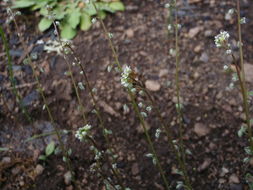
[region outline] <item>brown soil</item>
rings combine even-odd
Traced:
[[[244,149],[247,144],[246,138],[239,138],[237,132],[244,122],[242,103],[238,84],[231,90],[226,89],[231,82],[232,74],[224,72],[223,65],[232,63],[230,59],[214,46],[214,37],[221,30],[229,31],[232,39],[237,40],[236,20],[225,20],[224,16],[228,9],[234,7],[235,3],[231,1],[199,0],[198,3],[186,4],[180,3],[179,14],[182,27],[180,31],[180,75],[181,95],[183,104],[184,138],[185,146],[193,153],[186,158],[188,172],[194,190],[239,190],[248,189],[244,174],[252,172],[252,164],[244,164],[242,160],[246,157]],[[1,6],[0,11],[1,18],[0,23],[4,26],[10,45],[11,52],[15,67],[15,76],[19,89],[33,122],[29,123],[25,118],[20,109],[11,90],[6,63],[6,57],[1,43],[0,54],[0,85],[1,89],[0,114],[1,129],[0,134],[0,147],[7,147],[11,150],[0,152],[1,159],[0,170],[0,188],[5,190],[20,189],[52,190],[63,189],[74,189],[74,184],[66,184],[63,177],[67,170],[66,163],[62,161],[62,154],[50,156],[46,162],[38,160],[38,156],[44,153],[46,145],[53,140],[57,141],[54,135],[36,139],[28,142],[25,141],[33,135],[49,132],[53,129],[43,105],[42,100],[36,90],[30,67],[18,62],[25,52],[22,48],[13,25],[6,25],[4,20],[7,16],[5,12],[6,7]],[[74,49],[82,61],[91,83],[97,90],[96,95],[106,128],[112,129],[114,138],[110,139],[119,156],[117,160],[117,165],[123,176],[124,184],[134,190],[145,190],[164,189],[162,181],[157,170],[150,159],[145,156],[149,152],[144,133],[140,128],[140,123],[131,106],[127,94],[120,84],[120,74],[116,72],[107,73],[107,66],[114,62],[108,43],[103,34],[101,25],[97,22],[88,32],[80,32],[74,40]],[[173,57],[169,55],[169,50],[174,47],[174,40],[168,36],[167,25],[167,11],[164,7],[165,2],[161,0],[155,1],[125,0],[126,11],[109,16],[104,20],[109,31],[113,33],[113,40],[117,48],[120,62],[124,65],[129,65],[142,75],[144,81],[150,80],[156,82],[155,86],[158,90],[150,92],[159,106],[165,120],[173,131],[174,140],[179,136],[175,103],[176,94],[175,87],[175,62]],[[40,73],[40,79],[44,87],[47,99],[58,128],[73,131],[62,136],[67,148],[72,149],[71,159],[76,176],[76,180],[82,189],[92,190],[105,189],[102,179],[89,171],[90,165],[95,162],[93,154],[89,150],[89,145],[78,141],[74,136],[74,131],[84,124],[81,115],[77,108],[77,99],[69,77],[64,74],[67,67],[62,57],[55,54],[42,51],[42,47],[35,42],[40,39],[46,41],[53,37],[53,28],[41,35],[34,24],[39,19],[26,12],[27,16],[19,16],[18,23],[24,33],[27,44],[34,46],[32,52],[38,52],[38,59],[33,61],[36,66],[44,69],[45,73]],[[146,120],[151,135],[169,181],[174,189],[177,181],[181,181],[182,177],[174,173],[178,166],[174,153],[168,148],[167,139],[163,133],[159,139],[155,139],[155,131],[161,125],[153,112]],[[245,63],[249,66],[253,59],[253,35],[252,31],[253,23],[253,4],[246,0],[242,2],[242,16],[248,17],[248,23],[242,27],[243,31],[244,53]],[[89,121],[94,128],[92,132],[99,146],[104,150],[106,146],[96,116],[92,113],[93,107],[87,91],[82,91],[81,95]],[[75,67],[75,78],[77,82],[81,80],[78,67]],[[123,104],[129,105],[130,112],[124,113]],[[35,174],[41,165],[44,169],[42,173]],[[103,165],[105,171],[109,170],[106,161]],[[249,90],[253,87],[253,82],[249,82]],[[138,101],[147,101],[140,97]],[[252,77],[249,72],[248,78]]]

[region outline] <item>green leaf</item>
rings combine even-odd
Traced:
[[[253,91],[249,91],[248,94],[249,96],[253,96]]]
[[[99,11],[98,14],[99,18],[104,19],[106,18],[106,13],[103,11]]]
[[[85,8],[83,9],[88,15],[92,16],[96,15],[96,10],[92,3],[88,3],[90,4],[87,4]]]
[[[35,1],[31,0],[22,0],[18,1],[15,1],[13,6],[11,7],[14,8],[26,8],[31,6],[35,4]]]
[[[81,30],[87,31],[85,30],[87,30],[91,27],[92,23],[91,22],[91,18],[88,14],[84,13],[81,15],[81,19],[80,26]]]
[[[121,2],[111,2],[109,5],[110,8],[115,11],[124,11],[125,9],[124,4]]]
[[[49,19],[45,18],[42,18],[39,24],[39,30],[43,32],[44,31],[46,30],[52,25],[53,21]]]
[[[59,20],[63,19],[66,14],[65,7],[64,5],[60,5],[58,6],[54,9],[53,10],[53,14],[54,14],[56,19]]]
[[[74,9],[71,13],[69,18],[68,21],[68,22],[73,29],[75,29],[80,22],[80,15],[81,17],[80,9]]]
[[[41,160],[45,161],[47,158],[45,155],[40,155],[38,159]]]
[[[102,2],[98,2],[97,1],[96,6],[99,12],[100,11],[106,11],[112,13],[116,12],[111,8],[109,3]]]
[[[61,37],[65,39],[69,39],[69,40],[74,38],[76,34],[76,30],[71,27],[70,24],[66,23],[62,25],[61,30]]]
[[[45,151],[47,157],[48,156],[49,156],[54,152],[55,148],[55,144],[52,140],[52,142],[48,144]]]
[[[0,152],[3,151],[8,151],[9,149],[10,148],[0,147]]]

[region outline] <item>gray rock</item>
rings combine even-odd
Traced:
[[[161,87],[161,86],[157,81],[151,80],[147,80],[145,83],[146,88],[151,91],[159,91]]]
[[[243,186],[240,184],[230,184],[230,190],[243,190]]]
[[[194,132],[200,137],[206,136],[210,131],[210,128],[208,127],[204,124],[200,123],[196,123],[194,126]]]
[[[244,63],[244,66],[246,78],[245,78],[247,82],[249,82],[253,83],[253,65],[251,64],[246,63],[245,65]]]
[[[209,61],[209,57],[206,52],[203,52],[200,57],[199,60],[205,63],[207,63]]]
[[[24,106],[28,106],[32,105],[32,104],[36,99],[37,101],[39,97],[39,93],[35,90],[32,91],[32,92],[25,97],[23,98],[22,102]]]

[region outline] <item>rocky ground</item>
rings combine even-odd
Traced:
[[[81,185],[81,189],[105,189],[101,180],[89,172],[90,165],[94,162],[94,158],[87,145],[74,138],[74,131],[84,124],[80,113],[77,108],[78,103],[70,77],[66,76],[67,67],[62,57],[54,52],[48,53],[44,50],[45,44],[37,44],[39,40],[47,41],[54,39],[53,28],[42,35],[34,24],[39,18],[27,12],[17,19],[29,48],[23,51],[13,24],[5,25],[6,13],[6,7],[1,5],[0,10],[1,17],[0,22],[6,32],[14,65],[13,69],[19,92],[33,122],[28,122],[16,102],[8,76],[6,55],[1,43],[0,56],[0,87],[1,92],[0,103],[0,146],[9,150],[0,152],[0,189],[50,189],[54,190],[61,189],[71,190],[75,188],[69,179],[69,174],[61,154],[50,156],[46,161],[42,161],[37,158],[44,153],[46,145],[53,140],[57,142],[55,134],[27,141],[32,136],[36,134],[43,134],[53,131],[53,127],[43,107],[42,99],[36,89],[36,85],[30,66],[22,64],[25,55],[36,52],[33,62],[39,68],[43,68],[44,72],[38,72],[40,80],[43,85],[48,103],[58,128],[70,131],[61,135],[67,147],[72,150],[71,159],[76,176],[77,182]],[[231,64],[232,60],[214,45],[214,37],[222,30],[228,31],[231,35],[231,43],[236,45],[237,37],[236,19],[232,18],[225,19],[226,12],[231,8],[235,7],[235,1],[200,0],[179,1],[179,20],[182,26],[180,30],[180,76],[181,96],[183,105],[184,139],[185,146],[193,153],[187,156],[187,167],[194,190],[249,190],[245,178],[245,174],[252,172],[253,160],[248,165],[241,162],[246,156],[244,149],[247,144],[246,138],[239,138],[237,133],[244,121],[242,103],[238,83],[231,89],[232,72],[225,72],[222,66]],[[117,165],[123,176],[124,183],[133,190],[146,190],[163,189],[163,183],[157,170],[153,165],[151,160],[144,155],[148,153],[148,148],[142,128],[130,104],[126,93],[120,83],[120,75],[116,72],[107,72],[108,65],[114,62],[110,49],[102,31],[102,27],[97,21],[89,32],[80,32],[73,42],[74,48],[84,65],[91,83],[97,90],[96,96],[106,128],[112,129],[114,138],[110,139],[114,148],[118,153]],[[175,83],[175,58],[169,54],[169,50],[174,47],[174,39],[168,35],[168,11],[164,6],[166,2],[161,0],[153,1],[125,0],[126,11],[111,15],[106,18],[105,23],[111,33],[119,54],[119,60],[124,65],[129,65],[141,75],[146,86],[150,91],[162,112],[162,116],[173,131],[174,138],[178,140],[178,132],[177,115],[175,107],[176,100]],[[147,126],[170,182],[174,188],[177,181],[182,180],[180,176],[175,172],[178,167],[175,156],[171,150],[167,148],[167,141],[163,133],[159,140],[155,139],[155,132],[161,123],[153,112],[146,120]],[[242,26],[246,75],[246,79],[251,90],[253,86],[253,53],[253,4],[248,0],[243,0],[241,16],[247,17],[247,24]],[[82,91],[81,95],[89,121],[93,126],[98,126],[98,120],[92,112],[93,107],[87,91]],[[92,132],[101,149],[105,148],[101,130],[95,127]],[[81,81],[80,70],[75,66],[74,73],[76,81]],[[129,105],[130,111],[123,110],[124,103]],[[105,162],[104,167],[108,167]]]

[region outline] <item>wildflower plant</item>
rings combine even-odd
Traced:
[[[236,73],[233,74],[232,81],[230,84],[228,89],[230,89],[234,87],[234,83],[238,80],[241,88],[241,92],[243,99],[243,105],[244,111],[246,118],[245,118],[247,125],[247,131],[243,126],[238,132],[238,136],[242,136],[246,131],[248,135],[248,139],[250,143],[250,148],[253,152],[253,146],[252,131],[250,121],[250,116],[248,98],[248,92],[245,80],[244,64],[242,44],[242,39],[241,24],[245,23],[246,19],[240,17],[240,5],[239,0],[237,2],[237,10],[231,9],[229,10],[230,14],[232,14],[236,13],[237,18],[238,34],[239,42],[238,40],[238,45],[240,56],[240,58],[239,63],[236,59],[233,51],[229,42],[229,38],[230,36],[228,32],[224,31],[220,32],[217,36],[216,35],[214,41],[217,48],[220,48],[225,50],[227,54],[228,54],[232,57],[233,63],[232,63],[236,69]],[[226,70],[228,66],[226,64]]]
[[[234,52],[230,49],[229,40],[229,34],[226,32],[222,32],[214,38],[215,42],[215,43],[218,48],[223,48],[225,49],[227,54],[228,54],[232,57],[233,63],[232,63],[236,70],[236,74],[233,75],[232,81],[233,81],[230,85],[234,82],[238,80],[239,82],[241,92],[243,99],[243,109],[245,116],[246,127],[244,123],[239,130],[238,132],[238,136],[241,137],[245,134],[247,134],[248,138],[249,146],[245,147],[244,149],[247,156],[243,159],[243,162],[248,162],[252,159],[253,155],[253,147],[252,128],[250,116],[249,101],[249,94],[246,83],[245,78],[244,64],[243,49],[242,36],[241,25],[246,23],[246,18],[241,18],[240,15],[240,2],[241,1],[237,0],[237,9],[233,11],[228,11],[232,14],[236,13],[237,18],[238,36],[238,43],[237,43],[239,50],[239,62],[235,57]],[[252,188],[252,184],[247,181],[249,186],[250,186],[250,190]],[[246,174],[246,180],[250,175],[251,174]]]
[[[24,64],[28,64],[31,67],[33,76],[36,82],[37,87],[37,91],[38,91],[42,98],[43,106],[45,109],[48,115],[50,121],[53,127],[58,140],[60,149],[63,154],[63,159],[66,163],[67,164],[67,168],[71,173],[71,178],[74,182],[75,183],[74,177],[74,173],[72,168],[72,164],[66,148],[64,144],[59,130],[57,126],[54,118],[50,108],[47,102],[47,99],[45,95],[44,90],[39,78],[38,74],[37,69],[41,69],[34,65],[33,60],[30,54],[29,54],[27,55],[26,55],[24,60]],[[15,17],[20,14],[14,14],[15,16],[13,16],[11,20],[14,24],[15,28],[17,31],[19,39],[21,43],[21,45],[24,50],[28,49],[27,45],[24,40],[24,38],[18,25]],[[12,10],[10,9],[8,10],[9,14],[12,13]],[[52,144],[50,147],[51,151],[53,146]],[[9,65],[10,64],[11,60],[9,60]],[[29,120],[30,122],[32,121],[30,120]]]

